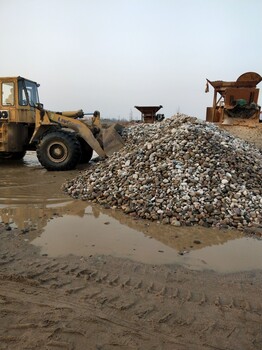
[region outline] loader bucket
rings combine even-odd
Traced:
[[[118,151],[123,147],[124,147],[124,141],[120,135],[122,130],[125,128],[119,124],[115,124],[113,125],[112,125],[108,128],[102,130],[102,140],[103,148],[107,156],[109,156]]]

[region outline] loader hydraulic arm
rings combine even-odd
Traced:
[[[59,115],[55,113],[50,113],[50,120],[58,123],[62,126],[64,126],[72,129],[79,133],[81,136],[91,147],[100,157],[106,157],[106,155],[104,151],[100,145],[98,141],[97,141],[89,127],[82,122],[76,119],[69,118],[62,115]]]
[[[35,130],[30,142],[34,141],[39,133],[40,126],[47,125],[56,125],[58,124],[63,127],[69,128],[77,132],[90,146],[100,157],[105,158],[106,154],[93,134],[89,127],[80,120],[71,118],[64,115],[41,109],[36,109],[36,115]]]

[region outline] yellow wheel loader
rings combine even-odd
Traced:
[[[39,161],[47,170],[60,171],[73,169],[81,162],[89,162],[92,157],[94,150],[101,158],[105,158],[121,148],[124,144],[121,134],[121,126],[117,125],[113,125],[107,129],[103,130],[101,126],[100,114],[97,110],[93,113],[91,125],[89,125],[81,118],[91,113],[84,113],[83,110],[64,112],[54,112],[44,109],[42,104],[39,102],[38,91],[39,84],[35,82],[19,76],[20,77],[8,77],[0,78],[0,89],[1,93],[0,102],[0,158],[9,159],[22,159],[28,150],[35,150]]]

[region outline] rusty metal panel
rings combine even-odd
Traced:
[[[241,99],[245,100],[247,104],[249,104],[253,102],[256,103],[258,102],[259,89],[253,88],[228,88],[225,92],[225,108],[231,108],[235,106],[237,100]]]
[[[213,110],[215,110],[211,107],[207,107],[206,112],[206,121],[211,122],[213,122]]]
[[[223,108],[219,108],[207,107],[206,112],[206,121],[211,122],[217,123],[222,121],[223,115]]]
[[[249,82],[252,86],[256,86],[258,84],[262,81],[262,78],[258,73],[254,72],[247,72],[238,77],[237,82],[238,83],[244,83]]]

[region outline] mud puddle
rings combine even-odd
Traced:
[[[181,264],[189,268],[198,270],[211,269],[222,273],[262,269],[262,259],[261,255],[262,241],[245,237],[238,231],[217,230],[200,227],[172,227],[130,218],[120,212],[102,208],[83,201],[73,200],[60,190],[62,183],[67,179],[75,177],[83,168],[68,172],[48,172],[40,166],[33,152],[29,152],[22,162],[1,162],[0,167],[0,220],[13,229],[18,228],[24,231],[24,238],[28,243],[40,247],[42,253],[53,257],[71,254],[80,256],[105,255],[110,255],[127,258],[150,264]]]

